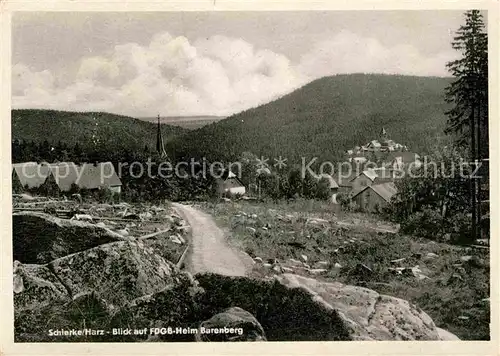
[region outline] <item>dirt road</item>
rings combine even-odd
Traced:
[[[249,257],[245,258],[244,254],[228,246],[226,242],[224,233],[215,223],[211,216],[188,205],[173,203],[172,205],[179,215],[183,217],[188,222],[192,229],[192,240],[191,244],[192,248],[187,263],[187,268],[192,274],[208,272],[229,276],[245,276],[249,270],[251,261],[248,261]]]

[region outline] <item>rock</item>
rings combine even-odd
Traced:
[[[426,260],[434,259],[435,258],[440,257],[437,254],[430,252],[426,254]]]
[[[304,262],[307,262],[308,261],[308,257],[307,256],[303,254],[302,256],[301,254],[301,257]]]
[[[306,224],[315,225],[329,225],[329,221],[324,219],[316,218],[311,218],[306,221]]]
[[[76,214],[70,219],[88,221],[92,221],[92,216],[88,214]]]
[[[271,264],[267,263],[263,263],[263,266],[266,268],[270,268],[273,266]]]
[[[327,269],[309,269],[308,272],[314,275],[321,274],[327,272]]]
[[[252,214],[249,216],[253,219],[257,219],[258,218],[257,214]]]
[[[342,268],[342,265],[340,263],[336,263],[333,265],[335,266],[333,267],[338,269]]]
[[[224,197],[223,196],[222,201],[227,202],[231,202],[231,199],[227,198],[228,197]]]
[[[302,265],[302,262],[295,259],[292,259],[292,258],[287,261],[292,265],[296,266],[298,265]]]
[[[129,232],[127,228],[122,229],[116,230],[117,233],[124,237],[125,237],[129,236]]]
[[[460,340],[457,336],[446,330],[439,328],[437,328],[438,333],[440,341],[460,341]]]
[[[181,235],[177,235],[177,237],[183,245],[184,243],[185,245],[186,241]]]
[[[255,256],[254,261],[262,264],[263,262],[262,258],[260,257],[256,257]]]
[[[139,217],[141,221],[145,221],[149,220],[153,218],[153,214],[149,212],[143,212],[145,213],[141,213],[140,212]]]
[[[466,321],[470,319],[468,318],[470,317],[466,316],[460,315],[462,316],[458,316],[458,319]]]
[[[182,242],[179,238],[179,237],[175,235],[171,235],[169,238],[170,241],[177,244],[182,244]]]
[[[264,226],[263,228],[262,226],[262,230],[266,230],[264,231],[268,230],[268,228]]]
[[[399,264],[405,261],[407,259],[405,258],[398,258],[400,259],[392,260],[389,262],[392,264]]]
[[[174,278],[179,272],[175,265],[165,260],[156,253],[152,253],[139,242],[120,242],[122,241],[99,246],[82,252],[56,259],[49,264],[52,271],[56,274],[59,281],[63,283],[72,295],[95,292],[97,296],[104,299],[110,305],[119,306],[135,298],[156,292],[174,283]]]
[[[99,222],[95,224],[97,225],[96,226],[104,228],[106,228],[106,224],[103,222]]]
[[[85,250],[100,245],[116,241],[124,240],[123,236],[107,228],[103,227],[84,221],[64,219],[58,218],[44,213],[24,211],[12,214],[13,220],[13,254],[14,260],[18,260],[24,263],[44,264],[60,257]]]
[[[201,323],[199,327],[199,333],[196,334],[198,341],[267,341],[264,330],[255,317],[248,312],[238,307],[231,307]],[[207,330],[220,330],[221,329],[225,332],[213,333],[207,333]]]
[[[471,260],[472,260],[473,256],[467,255],[468,256],[463,256],[459,259],[463,262],[467,262]]]
[[[282,267],[278,265],[276,265],[271,269],[275,272],[278,273],[282,273],[283,271],[282,272]]]
[[[255,233],[256,231],[256,229],[252,227],[246,227],[246,229],[252,233]]]
[[[293,273],[294,269],[293,271],[293,268],[283,266],[281,267],[284,274],[285,273]]]
[[[69,295],[67,290],[57,277],[47,266],[41,265],[28,265],[18,264],[14,269],[14,308],[16,313],[42,308],[57,301],[64,300],[69,300]]]
[[[299,288],[307,292],[317,305],[324,310],[324,314],[335,310],[347,330],[351,339],[359,341],[364,340],[440,340],[437,328],[433,321],[427,314],[405,300],[380,294],[367,288],[346,285],[336,282],[322,282],[314,279],[292,274],[281,274],[273,277],[288,288]]]

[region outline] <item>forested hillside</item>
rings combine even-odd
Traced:
[[[446,78],[402,76],[396,75],[351,74],[327,77],[316,80],[273,102],[239,113],[221,121],[181,135],[170,141],[166,148],[170,155],[181,157],[203,156],[211,160],[235,160],[243,151],[250,151],[259,156],[274,157],[283,156],[300,164],[300,157],[311,157],[316,156],[321,159],[336,160],[342,158],[342,152],[349,148],[378,138],[382,126],[386,128],[390,137],[397,142],[408,145],[411,150],[424,153],[434,140],[443,133],[446,121],[445,111],[448,107],[444,100],[444,89],[450,81]]]
[[[12,139],[19,139],[26,141],[42,142],[47,140],[51,145],[60,142],[72,146],[78,143],[82,149],[93,149],[97,146],[101,149],[115,150],[119,149],[144,150],[146,144],[151,150],[155,149],[157,127],[155,123],[147,122],[130,117],[98,112],[74,112],[31,109],[27,110],[12,110]],[[186,131],[178,126],[162,125],[162,132],[166,141]]]

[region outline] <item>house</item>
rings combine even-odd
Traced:
[[[377,178],[377,174],[371,169],[368,169],[363,171],[352,178],[350,182],[351,188],[353,192],[357,192],[363,189],[368,186],[372,185],[376,178]]]
[[[246,193],[246,189],[244,185],[238,177],[231,171],[227,170],[222,175],[217,181],[217,190],[220,195],[243,195]]]
[[[323,174],[319,176],[319,180],[323,179],[327,179],[328,181],[328,186],[330,190],[330,193],[331,199],[333,203],[337,203],[336,196],[337,198],[337,194],[339,191],[339,186],[337,182],[331,175],[327,174]]]
[[[40,187],[45,181],[49,173],[49,168],[46,166],[42,166],[35,162],[25,162],[23,163],[16,163],[12,165],[12,169],[13,185],[16,184],[16,185],[20,184],[24,188],[32,189]]]
[[[394,169],[395,170],[403,170],[410,167],[419,168],[422,164],[419,154],[410,152],[405,151],[401,152],[390,152],[385,159],[385,167]]]
[[[369,185],[354,194],[353,199],[363,212],[378,212],[382,209],[388,205],[392,198],[397,192],[396,187],[393,182],[386,182],[388,183],[375,184]]]
[[[52,186],[57,185],[58,189],[63,192],[69,191],[74,183],[80,188],[92,190],[104,187],[109,189],[115,193],[121,193],[121,188],[122,184],[110,161],[96,164],[89,164],[77,165],[72,162],[46,163],[27,162],[13,165],[13,184],[20,185],[29,189],[36,188],[43,186]]]
[[[365,146],[367,151],[378,151],[380,150],[382,146],[380,142],[377,140],[372,140]]]
[[[121,188],[122,184],[111,162],[103,162],[95,164],[85,164],[79,167],[80,169],[80,178],[76,183],[80,188],[89,189],[98,189],[102,187],[108,188],[114,193],[121,193]]]

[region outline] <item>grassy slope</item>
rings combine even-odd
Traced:
[[[281,155],[300,162],[300,156],[317,156],[323,159],[332,159],[339,158],[339,152],[368,141],[377,138],[382,126],[386,128],[391,138],[398,142],[406,144],[412,149],[421,152],[431,144],[436,135],[441,135],[446,121],[445,112],[447,107],[444,101],[444,90],[450,79],[422,77],[353,74],[351,75],[340,75],[318,79],[275,101],[240,113],[221,121],[187,133],[171,143],[170,148],[187,156],[205,156],[211,159],[221,159],[234,160],[242,151],[250,151],[256,154],[274,157]]]
[[[205,209],[218,219],[219,223],[231,231],[233,243],[243,249],[253,257],[258,256],[265,260],[276,258],[283,262],[289,258],[299,259],[302,254],[308,255],[308,262],[312,267],[316,261],[327,261],[332,265],[337,262],[343,267],[340,271],[329,267],[327,273],[319,277],[328,280],[336,280],[347,284],[362,285],[384,294],[391,295],[411,301],[428,313],[439,327],[446,329],[465,340],[489,339],[489,304],[481,300],[489,296],[489,258],[484,251],[467,251],[462,248],[397,234],[380,234],[370,228],[376,225],[376,220],[368,216],[366,221],[362,222],[363,214],[340,214],[333,218],[334,207],[318,202],[302,202],[297,203],[261,204],[244,203],[218,204],[206,204]],[[410,267],[417,265],[431,279],[420,281],[412,276],[394,275],[386,269],[394,266],[390,261],[399,258],[407,258],[401,266]],[[307,218],[315,216],[332,220],[340,219],[345,222],[360,222],[359,227],[351,227],[342,235],[338,235],[339,226],[334,224],[324,227],[306,224]],[[374,273],[366,280],[350,273],[358,263],[371,265]],[[466,255],[477,255],[486,263],[481,266],[465,263],[460,266],[453,265],[460,263],[460,257]],[[305,249],[289,246],[290,241],[305,243]],[[431,252],[439,256],[428,259],[424,256]],[[256,273],[265,274],[270,272],[259,267]],[[342,246],[345,250],[338,253],[333,251]],[[256,229],[255,234],[248,226]],[[252,214],[256,214],[257,218],[251,218]],[[261,228],[267,224],[268,230]],[[294,217],[289,220],[286,215]]]
[[[156,142],[156,124],[147,122],[130,117],[106,113],[84,112],[74,112],[28,109],[26,110],[12,110],[12,139],[32,140],[38,142],[45,140],[56,143],[60,141],[73,145],[77,142],[84,147],[91,144],[95,133],[104,146],[111,148],[143,149],[146,144],[150,149],[154,149]],[[183,133],[185,130],[181,128],[167,125],[163,125],[164,140],[168,142],[173,136]]]

